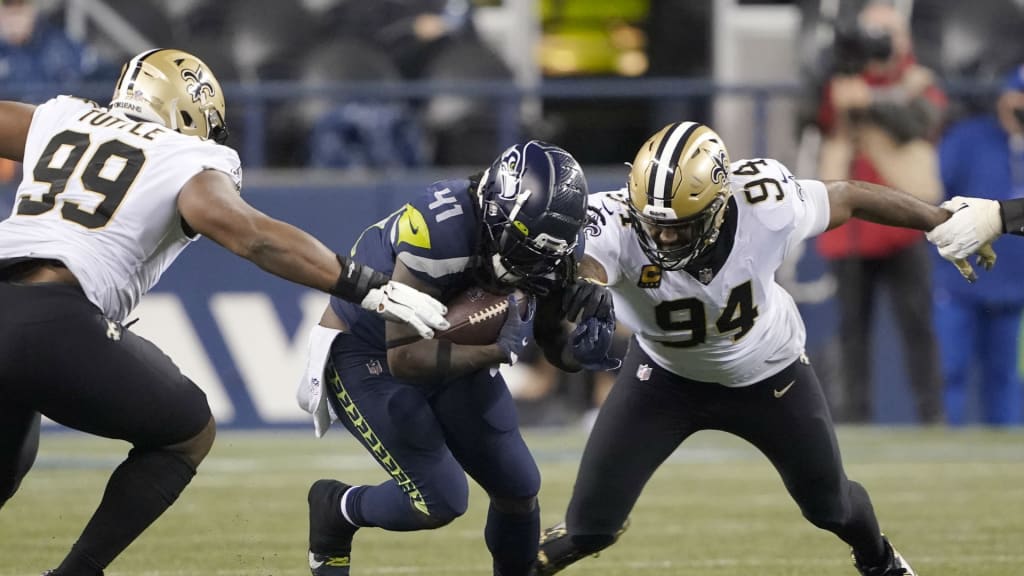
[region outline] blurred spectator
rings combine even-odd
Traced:
[[[373,50],[388,56],[397,73],[396,79],[435,81],[439,83],[496,79],[511,79],[513,75],[507,64],[481,40],[473,23],[471,2],[467,0],[381,0],[369,3],[352,0],[342,0],[326,12],[323,18],[322,35],[362,44],[362,51]],[[443,94],[404,110],[396,103],[377,103],[390,109],[383,114],[399,118],[401,126],[410,126],[414,120],[422,124],[422,137],[433,165],[468,165],[488,161],[502,145],[498,140],[496,115],[497,103],[489,99]],[[404,127],[390,132],[411,133]],[[377,79],[386,80],[393,79],[387,75]],[[315,141],[314,145],[323,145],[323,140]]]
[[[429,132],[434,152],[434,163],[440,165],[467,165],[479,163],[502,147],[504,143],[499,141],[497,113],[500,107],[498,102],[493,100],[446,94],[429,98],[422,111],[424,125]],[[438,82],[453,82],[511,79],[513,74],[501,58],[475,41],[463,40],[450,44],[426,66],[425,78]]]
[[[50,83],[70,83],[88,80],[100,80],[115,77],[117,71],[102,62],[93,50],[71,39],[61,30],[51,25],[40,17],[38,8],[32,0],[3,0],[0,4],[0,84],[8,86],[23,84]],[[51,97],[54,93],[46,93],[30,99],[40,100]]]
[[[385,169],[424,166],[423,134],[418,123],[407,107],[401,103],[347,102],[333,106],[313,124],[310,136],[310,165],[317,168],[372,169]]]
[[[105,67],[94,51],[72,40],[59,29],[50,25],[40,17],[38,8],[32,0],[0,0],[0,86],[18,89],[17,98],[24,101],[43,101],[55,95],[58,89],[53,85],[116,77],[116,72],[109,65]],[[0,183],[10,181],[19,176],[15,163],[0,158]]]
[[[470,0],[378,0],[374,2],[363,2],[355,0],[343,0],[330,10],[326,22],[330,23],[326,31],[333,37],[357,38],[392,56],[403,78],[414,79],[424,75],[428,64],[451,43],[476,38],[476,31],[472,25]],[[481,45],[480,50],[487,50]]]
[[[975,285],[968,285],[953,266],[943,263],[936,268],[936,324],[940,345],[945,383],[945,406],[948,423],[955,425],[965,425],[971,376],[978,374],[983,421],[987,424],[1000,426],[1021,424],[1022,386],[1018,374],[1019,334],[1024,303],[1024,287],[1014,266],[1003,266],[981,275]],[[999,200],[1024,197],[1024,69],[1023,65],[1008,76],[993,113],[959,122],[949,129],[940,146],[940,165],[946,196],[971,196]],[[998,241],[996,251],[1009,262],[1024,262],[1024,242]]]
[[[401,100],[389,101],[384,99],[367,97],[342,99],[312,97],[304,99],[293,111],[298,114],[298,119],[289,119],[288,123],[300,129],[308,146],[305,159],[312,167],[322,168],[386,170],[421,166],[426,163],[424,137],[419,122],[409,104]],[[300,80],[307,85],[332,84],[372,81],[399,81],[399,74],[392,60],[378,49],[358,39],[341,38],[315,47],[303,58]]]
[[[938,201],[941,191],[935,147],[929,140],[938,132],[946,97],[934,83],[931,71],[915,63],[907,21],[889,4],[871,3],[859,15],[855,27],[837,29],[835,48],[835,71],[826,84],[818,119],[824,135],[818,176],[824,180],[849,178],[890,185],[930,202]],[[922,233],[856,220],[819,236],[818,249],[829,262],[837,281],[840,316],[840,336],[843,343],[843,399],[838,416],[842,421],[869,422],[873,416],[871,370],[872,320],[875,296],[881,284],[887,287],[903,341],[903,351],[920,422],[934,423],[942,420],[941,385],[937,349],[932,323],[930,255]]]

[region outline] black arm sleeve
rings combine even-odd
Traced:
[[[369,267],[356,262],[350,258],[336,253],[337,259],[341,266],[341,272],[336,283],[330,292],[333,296],[359,304],[372,289],[381,287],[390,280],[387,276]]]
[[[1024,198],[1004,201],[1000,201],[1001,214],[1002,218],[1003,232],[1024,237]]]

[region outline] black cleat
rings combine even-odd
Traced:
[[[337,480],[317,480],[311,487],[308,495],[309,509],[310,535],[309,563],[312,576],[349,576],[350,572],[352,542],[354,534],[358,528],[345,520],[341,513],[340,506],[341,496],[352,487]]]
[[[540,540],[540,546],[534,568],[530,576],[552,576],[583,557],[583,554],[573,548],[569,540],[565,523],[561,522],[543,531]]]
[[[309,550],[309,563],[312,576],[349,576],[350,572],[350,554],[340,556],[327,554],[321,555]]]
[[[587,556],[598,556],[599,552],[586,552],[579,550],[569,537],[565,523],[563,522],[544,530],[541,536],[538,554],[531,576],[551,576],[563,570],[577,561]],[[610,541],[601,546],[602,549],[614,543],[628,529],[630,522],[628,518]]]
[[[855,568],[859,571],[862,576],[916,576],[916,573],[896,549],[891,544],[887,537],[883,535],[883,539],[886,550],[886,560],[884,564],[880,566],[873,567],[861,565],[857,560],[855,555],[852,555]]]

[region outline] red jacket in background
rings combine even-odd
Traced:
[[[828,260],[850,257],[881,258],[890,256],[920,241],[924,237],[920,231],[883,225],[852,218],[840,227],[822,234],[817,238],[817,247],[820,254]],[[850,168],[850,179],[886,185],[868,157],[861,153],[856,153]],[[894,75],[886,76],[865,73],[861,75],[870,86],[885,86],[897,83],[905,70],[916,63],[913,56],[908,56]],[[818,115],[819,124],[825,133],[829,133],[834,125],[836,112],[832,106],[830,88],[827,84]],[[924,96],[942,110],[946,105],[946,97],[938,87],[933,85],[925,91]]]

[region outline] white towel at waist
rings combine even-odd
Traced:
[[[301,409],[310,413],[313,417],[314,431],[317,438],[324,436],[332,423],[338,419],[327,398],[329,391],[324,382],[324,369],[329,359],[331,346],[335,338],[342,331],[315,324],[309,336],[306,366],[296,392],[296,399]]]

